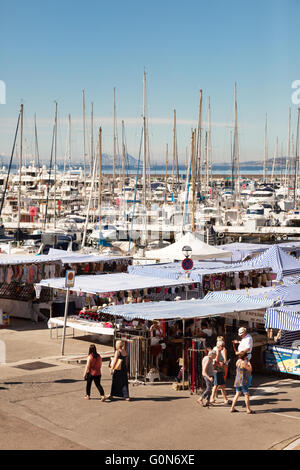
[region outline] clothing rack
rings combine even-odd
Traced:
[[[206,351],[203,347],[203,341],[196,339],[192,339],[191,343],[191,348],[188,349],[188,377],[189,389],[191,394],[197,394],[200,389],[203,388],[202,365],[202,360],[206,353]]]
[[[120,339],[124,342],[126,351],[128,355],[128,374],[132,384],[137,385],[141,384],[145,385],[146,381],[146,377],[148,370],[150,362],[150,340],[146,337],[138,332],[135,334],[119,332],[116,332],[116,340]]]

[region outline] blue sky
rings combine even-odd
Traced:
[[[184,2],[176,0],[153,0],[149,2],[88,0],[84,2],[75,0],[48,1],[32,0],[11,2],[0,0],[1,11],[0,22],[0,80],[5,81],[7,89],[6,105],[0,105],[0,154],[10,154],[14,131],[21,100],[25,110],[25,134],[28,153],[33,150],[33,115],[37,114],[40,153],[42,159],[49,160],[54,112],[54,100],[58,102],[59,124],[58,158],[63,158],[66,149],[67,117],[70,112],[72,119],[72,158],[78,162],[82,154],[82,126],[81,91],[85,88],[88,132],[91,102],[94,102],[95,132],[101,124],[103,131],[103,152],[112,153],[113,88],[116,87],[119,140],[121,119],[125,121],[127,151],[137,157],[140,136],[143,93],[143,73],[146,68],[151,158],[164,163],[166,142],[172,146],[172,115],[176,108],[179,157],[182,162],[190,145],[191,128],[197,126],[199,90],[203,89],[203,120],[206,127],[208,95],[211,99],[213,159],[217,162],[230,160],[230,131],[233,121],[233,84],[237,81],[240,145],[240,160],[259,159],[263,157],[265,112],[269,115],[269,156],[273,154],[277,136],[280,148],[287,149],[288,109],[292,108],[293,130],[295,134],[297,107],[291,101],[291,83],[300,78],[299,59],[300,4],[298,0],[227,0],[188,0]]]

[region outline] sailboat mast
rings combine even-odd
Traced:
[[[287,187],[288,186],[287,196],[289,193],[289,185],[290,186],[289,182],[290,178],[289,179],[290,168],[290,164],[291,144],[291,108],[289,107],[288,127],[288,134],[287,151],[286,164],[285,183],[285,187]]]
[[[176,111],[174,108],[173,117],[173,156],[172,175],[172,197],[174,196],[175,190],[175,176],[176,158]]]
[[[167,186],[168,170],[168,142],[166,145],[166,160],[165,177],[165,201],[167,201]]]
[[[21,181],[22,169],[23,149],[23,122],[24,106],[25,105],[21,104],[20,113],[21,118],[20,123],[20,144],[19,165],[19,176],[18,197],[18,222],[17,227],[19,231],[20,228],[21,208]],[[19,242],[18,240],[18,244],[19,246]]]
[[[91,104],[91,140],[90,159],[90,167],[91,175],[93,171],[94,153],[94,118],[93,101]]]
[[[202,97],[203,93],[201,89],[200,91],[199,111],[198,120],[197,143],[196,147],[197,159],[197,191],[200,195],[201,189],[201,157],[202,131]]]
[[[235,205],[239,198],[240,192],[239,169],[239,157],[238,134],[238,129],[237,106],[237,89],[236,84],[235,82],[234,89],[234,110],[235,118],[234,133],[233,152],[233,156],[234,162],[233,166],[234,172],[234,199]]]
[[[295,174],[294,193],[294,209],[296,209],[298,204],[298,182],[299,162],[299,136],[300,116],[300,106],[298,109],[297,129],[296,139],[295,154]]]
[[[57,168],[57,102],[55,102],[55,128],[54,139],[55,137],[54,146],[54,230],[56,227],[56,180],[57,172],[56,174]]]
[[[101,229],[102,209],[102,129],[100,126],[99,131],[99,169],[98,167],[99,173],[98,193],[98,207],[99,227],[99,233],[101,233]]]
[[[84,176],[83,187],[84,191],[83,192],[85,198],[86,182],[86,118],[85,113],[86,115],[85,106],[85,92],[83,88],[82,93],[82,101],[83,121],[83,161],[84,165],[83,178]]]
[[[208,131],[206,131],[205,134],[205,164],[206,182],[205,186],[206,198],[208,194],[208,188],[209,184],[208,177],[209,173],[208,166],[208,161],[209,155],[208,157],[209,152],[208,147]]]
[[[116,159],[116,89],[114,86],[113,93],[113,195],[115,192],[115,187]]]
[[[123,203],[125,202],[125,175],[126,159],[126,155],[125,136],[125,129],[124,120],[122,120],[122,182],[123,200],[124,200]]]
[[[277,136],[276,141],[275,149],[274,153],[272,169],[272,183],[274,183],[275,179],[276,163],[278,159],[278,138]]]
[[[39,152],[38,141],[37,130],[36,117],[36,113],[34,116],[35,135],[35,166],[38,167],[40,166],[39,159]]]
[[[192,230],[194,233],[195,229],[195,192],[196,188],[195,181],[195,173],[196,163],[195,146],[195,142],[196,130],[193,130],[192,133],[191,151],[192,153]]]
[[[71,116],[69,113],[68,120],[68,138],[69,136],[68,146],[69,156],[68,154],[69,164],[69,171],[71,167]]]
[[[208,99],[208,189],[209,191],[209,187],[212,182],[212,149],[211,130],[211,107],[210,96]]]
[[[143,155],[143,196],[142,201],[145,209],[146,207],[146,177],[147,177],[146,173],[147,151],[147,131],[146,110],[146,73],[144,70],[143,91],[143,126],[144,130],[143,135],[143,144],[144,142],[143,150],[144,148]]]
[[[267,177],[267,169],[268,151],[268,144],[267,137],[268,127],[267,118],[267,114],[266,112],[265,118],[265,122],[264,141],[264,182],[266,185]]]
[[[146,158],[147,146],[146,141],[147,143],[146,130],[146,118],[147,117],[143,116],[143,125],[144,129],[143,136],[143,179],[143,187],[142,202],[145,209],[146,207]]]

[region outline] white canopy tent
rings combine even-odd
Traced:
[[[104,275],[92,275],[76,276],[75,279],[74,286],[70,289],[78,294],[83,293],[97,295],[119,292],[160,287],[175,287],[181,285],[186,285],[193,284],[193,281],[185,279],[186,278],[176,280],[172,279],[155,278],[148,276],[141,276],[124,273],[114,273],[116,274]],[[46,287],[54,289],[66,291],[66,295],[64,319],[62,323],[63,327],[62,344],[62,355],[64,355],[64,346],[67,323],[67,319],[68,303],[70,288],[66,286],[66,278],[51,278],[49,279],[43,280],[35,285],[37,297],[39,297],[42,287]],[[51,322],[47,325],[51,328]]]
[[[156,259],[162,261],[167,261],[182,260],[186,257],[182,251],[184,246],[190,246],[192,250],[191,258],[196,260],[207,259],[227,258],[231,256],[232,253],[207,244],[202,241],[199,236],[196,232],[188,232],[179,240],[172,244],[164,248],[157,250],[146,251],[145,254],[146,258],[151,259]]]
[[[90,275],[76,276],[74,286],[71,290],[75,292],[82,292],[96,295],[105,293],[123,291],[129,291],[149,288],[164,287],[173,287],[186,284],[192,284],[194,281],[183,278],[178,280],[172,279],[165,279],[156,277],[133,275],[125,273],[116,273],[108,275]],[[43,287],[47,287],[60,290],[66,290],[65,282],[65,278],[53,278],[49,279],[43,280],[35,285],[36,290]]]

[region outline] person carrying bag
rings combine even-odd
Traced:
[[[119,397],[123,398],[127,401],[130,401],[129,394],[128,380],[127,369],[126,365],[127,353],[121,340],[117,340],[116,343],[116,349],[114,357],[111,362],[112,384],[110,398],[112,401],[113,397]]]

